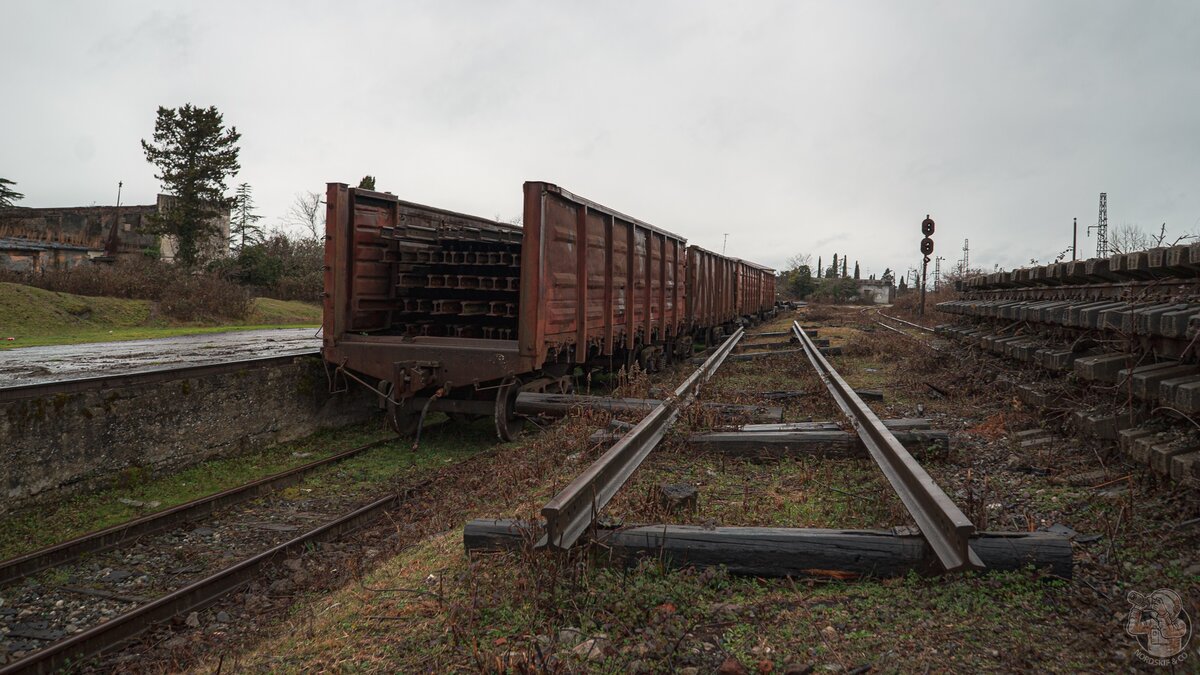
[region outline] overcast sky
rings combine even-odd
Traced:
[[[378,188],[412,201],[504,220],[520,215],[523,180],[549,181],[719,251],[726,232],[730,254],[780,268],[794,254],[848,253],[867,273],[918,265],[919,223],[927,212],[937,221],[937,253],[953,265],[969,237],[972,264],[1008,267],[1051,259],[1070,244],[1072,216],[1081,220],[1080,251],[1094,254],[1095,241],[1081,231],[1096,220],[1098,194],[1108,192],[1110,225],[1130,223],[1179,234],[1200,228],[1200,3],[1186,2],[615,2],[64,2],[3,1],[0,46],[5,95],[0,110],[0,176],[17,181],[26,206],[113,204],[119,179],[125,182],[124,203],[151,203],[159,187],[138,143],[152,134],[156,106],[215,105],[242,135],[240,182],[252,184],[265,222],[277,223],[296,193],[375,174]]]

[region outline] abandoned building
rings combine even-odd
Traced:
[[[13,207],[0,210],[0,269],[37,272],[54,269],[65,269],[90,261],[112,261],[120,258],[150,256],[170,262],[174,260],[175,248],[173,238],[151,232],[149,216],[165,211],[173,197],[159,194],[154,205],[137,205],[39,208]],[[230,225],[230,214],[227,208],[214,219],[220,234],[214,236],[205,249],[209,255],[219,255],[226,251]]]
[[[859,295],[862,301],[873,304],[882,305],[886,305],[894,302],[896,289],[892,284],[879,280],[863,279],[858,279],[856,283]]]

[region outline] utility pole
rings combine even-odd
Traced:
[[[965,279],[969,266],[969,239],[964,239],[964,243],[962,248],[963,254],[961,263],[960,276],[961,278]]]
[[[934,274],[934,292],[937,293],[940,289],[940,262],[945,258],[941,256],[937,256],[934,260],[935,265]]]
[[[1077,218],[1073,218],[1073,227],[1072,250],[1072,261],[1075,261],[1077,258],[1076,250],[1077,246]]]
[[[1107,228],[1108,223],[1107,214],[1107,196],[1105,192],[1101,192],[1099,200],[1099,210],[1097,224],[1088,227],[1088,236],[1093,228],[1097,231],[1097,258],[1108,258],[1108,251]]]
[[[119,241],[119,232],[121,224],[121,209],[120,209],[123,181],[119,181],[117,200],[113,222],[109,234],[105,243],[105,258],[115,259],[117,254]]]
[[[729,237],[729,233],[724,233],[724,237],[722,251],[722,255],[724,255],[726,250],[728,235]]]

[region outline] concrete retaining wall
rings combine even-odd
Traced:
[[[309,435],[317,430],[359,422],[379,413],[376,398],[357,386],[344,393],[330,395],[321,359],[307,356],[235,372],[63,394],[45,394],[0,403],[0,512],[73,493],[107,486],[136,470],[159,475],[215,457],[230,456]]]

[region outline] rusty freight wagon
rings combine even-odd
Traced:
[[[748,261],[733,259],[737,267],[736,304],[739,315],[748,320],[761,320],[774,311],[775,303],[775,270]]]
[[[519,391],[564,391],[576,366],[616,368],[638,360],[650,367],[673,352],[690,353],[691,341],[685,310],[685,239],[546,183],[530,182],[524,185],[524,227],[518,227],[400,200],[392,195],[329,183],[327,194],[323,355],[340,374],[377,389],[388,406],[390,423],[401,433],[415,428],[423,411],[436,410],[463,416],[493,415],[500,438],[511,439],[517,420],[511,408]]]

